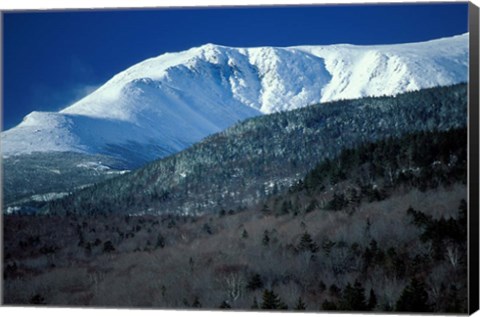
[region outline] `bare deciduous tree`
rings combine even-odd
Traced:
[[[246,284],[246,271],[247,267],[244,265],[224,265],[219,267],[215,270],[218,276],[218,279],[229,301],[229,304],[231,304],[238,300],[243,294]]]

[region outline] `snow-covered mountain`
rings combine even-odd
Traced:
[[[124,157],[133,162],[143,162],[177,152],[211,134],[224,129],[238,121],[252,116],[293,109],[320,102],[369,96],[391,95],[423,88],[466,82],[468,74],[468,33],[457,36],[420,43],[368,46],[340,45],[318,46],[235,48],[209,44],[177,53],[169,53],[143,61],[116,75],[93,93],[59,112],[32,112],[17,126],[2,133],[2,150],[4,156],[37,152],[68,151]]]

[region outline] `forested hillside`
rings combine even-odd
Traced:
[[[285,191],[277,193],[242,211],[227,210],[201,216],[163,215],[132,216],[106,213],[25,216],[21,215],[5,215],[5,233],[4,300],[6,304],[102,306],[273,310],[310,310],[436,312],[466,313],[467,303],[467,209],[466,205],[467,189],[467,133],[465,128],[442,131],[410,133],[403,136],[364,143],[354,148],[344,150],[330,160],[317,164],[299,181]]]
[[[417,131],[441,131],[465,126],[467,113],[466,84],[448,87],[432,88],[391,97],[369,98],[341,101],[310,106],[302,109],[259,117],[244,121],[223,132],[212,136],[182,152],[151,164],[132,173],[92,186],[60,200],[52,202],[44,211],[55,213],[80,213],[163,214],[167,213],[186,214],[196,214],[218,212],[223,209],[238,210],[259,202],[268,196],[280,192],[294,184],[319,162],[336,157],[344,149],[353,148],[364,143],[399,136]]]

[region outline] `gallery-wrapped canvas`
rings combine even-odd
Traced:
[[[478,7],[468,2],[430,3],[160,8],[39,11],[3,11],[3,129],[1,133],[2,171],[3,305],[201,310],[343,312],[468,314],[478,310],[478,42],[479,38]]]

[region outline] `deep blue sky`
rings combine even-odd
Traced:
[[[465,2],[456,4],[356,5],[300,7],[226,8],[175,10],[171,9],[155,10],[56,12],[4,13],[3,49],[4,83],[3,122],[5,130],[17,124],[32,110],[57,111],[77,100],[122,70],[147,58],[159,55],[165,52],[179,51],[207,43],[212,43],[230,46],[289,46],[293,45],[347,43],[365,45],[422,41],[468,32],[468,6]]]

